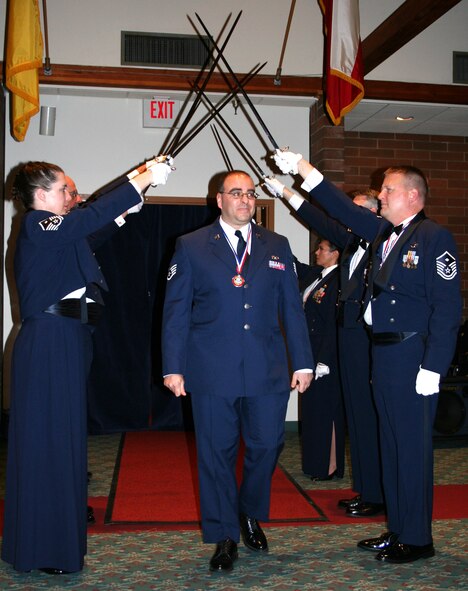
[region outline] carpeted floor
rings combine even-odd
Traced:
[[[106,512],[105,523],[114,525],[137,524],[159,525],[162,529],[166,525],[197,525],[200,521],[195,437],[193,433],[146,431],[123,434],[121,441]],[[337,505],[339,498],[354,496],[352,490],[334,489],[322,491],[316,490],[310,481],[305,491],[290,475],[280,463],[273,474],[271,494],[270,524],[275,523],[304,525],[313,522],[320,526],[326,521],[338,524],[345,524],[350,520]],[[468,518],[468,485],[445,485],[435,485],[434,498],[434,519]],[[242,474],[242,463],[241,458],[237,465],[239,482]],[[386,521],[383,515],[380,520]]]
[[[81,574],[53,577],[38,572],[19,574],[6,564],[0,562],[0,590],[20,590],[65,589],[77,591],[145,590],[170,591],[241,591],[248,590],[295,591],[299,590],[338,591],[452,591],[468,589],[467,519],[435,519],[434,534],[437,556],[431,559],[401,566],[381,564],[374,560],[374,554],[357,550],[356,543],[359,539],[379,534],[386,527],[380,518],[363,523],[352,520],[343,524],[310,525],[285,527],[269,526],[268,531],[270,553],[261,557],[242,547],[234,572],[229,575],[210,574],[206,567],[213,548],[202,544],[198,528],[184,531],[172,530],[160,531],[149,526],[125,526],[104,525],[104,515],[119,447],[120,434],[89,437],[90,470],[94,473],[89,488],[90,502],[95,508],[99,524],[89,527],[87,565]],[[435,482],[439,485],[468,485],[468,464],[467,443],[436,442],[435,459]],[[314,484],[301,474],[298,435],[289,431],[286,446],[280,460],[287,470],[304,489],[326,496],[339,488],[345,493],[351,484],[348,470],[343,479]],[[4,440],[0,444],[0,496],[3,496],[5,445]]]
[[[167,432],[148,431],[123,434],[106,515],[106,523],[116,524],[131,523],[197,525],[200,520],[195,436],[193,432]],[[311,521],[323,521],[327,519],[312,500],[287,474],[279,465],[273,474],[270,516],[272,522],[286,522],[305,523]],[[240,482],[242,470],[242,462],[238,461],[238,477]]]

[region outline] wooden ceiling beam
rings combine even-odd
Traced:
[[[109,88],[137,90],[150,93],[176,91],[189,92],[192,84],[198,75],[198,71],[184,70],[168,70],[148,68],[82,66],[73,65],[52,64],[52,75],[40,74],[40,84],[46,86],[72,86],[80,88]],[[447,85],[393,82],[373,80],[365,80],[365,97],[369,99],[395,101],[437,103],[460,105],[468,105],[468,85]],[[319,97],[323,94],[321,77],[281,76],[281,86],[274,85],[274,75],[258,75],[247,84],[246,89],[250,95],[261,95],[283,97]],[[223,76],[215,72],[208,83],[207,92],[218,92],[224,94],[228,92]],[[3,62],[0,62],[0,74],[3,78]],[[242,78],[244,74],[237,73],[238,79]]]
[[[406,0],[403,4],[362,41],[362,47],[364,67],[364,77],[373,70],[442,16],[461,0]]]

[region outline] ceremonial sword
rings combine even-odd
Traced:
[[[217,117],[222,124],[225,132],[230,138],[232,142],[233,142],[252,168],[257,172],[262,180],[264,179],[266,175],[258,165],[256,160],[237,136],[230,126],[218,111],[215,116]],[[216,107],[201,89],[198,88],[198,93],[208,106],[212,113]],[[197,89],[194,85],[195,91]]]
[[[194,114],[199,104],[200,100],[199,99],[194,101],[187,115],[169,145],[164,151],[168,155],[173,156],[173,153],[184,131]],[[214,59],[209,71],[206,76],[201,88],[205,89],[212,74],[219,60],[222,56],[222,52],[225,48],[240,18],[242,11],[240,11],[235,20],[222,46],[221,53],[217,46],[218,56]],[[214,53],[214,46],[209,49],[209,54],[208,61],[213,53]],[[204,68],[203,66],[198,78],[200,78]]]
[[[210,33],[200,17],[196,12],[195,14],[203,29],[218,53],[221,53],[221,60],[226,67],[233,78],[234,81],[239,88],[257,120],[269,139],[275,149],[279,149],[279,145],[277,144],[268,128],[255,107],[247,93],[241,84],[227,61]]]

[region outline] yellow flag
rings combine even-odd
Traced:
[[[43,47],[38,0],[10,0],[9,4],[5,69],[6,86],[12,92],[12,114],[13,136],[19,141],[23,141],[29,126],[30,118],[39,111],[39,91],[38,70],[42,65]]]

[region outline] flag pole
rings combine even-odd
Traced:
[[[50,62],[49,51],[48,34],[48,30],[47,9],[46,0],[42,0],[43,8],[43,12],[44,32],[45,54],[44,75],[48,76],[52,75],[52,70]]]
[[[292,0],[289,15],[282,47],[279,63],[274,80],[274,85],[281,86],[281,77],[282,65],[289,34],[293,15],[295,7],[296,0]]]

